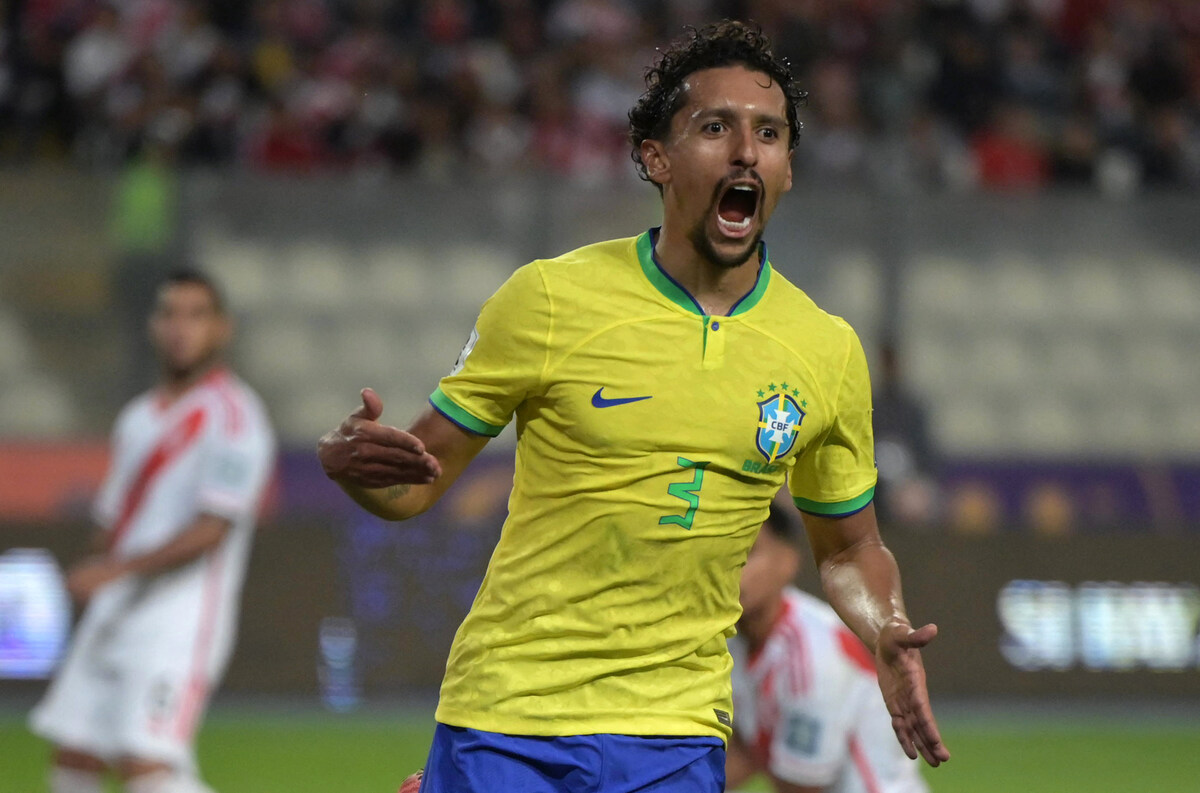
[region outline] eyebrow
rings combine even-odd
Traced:
[[[737,120],[737,113],[728,108],[712,108],[704,110],[697,115],[696,119],[709,119],[714,118],[727,122]],[[769,124],[781,127],[787,126],[786,120],[777,114],[769,113],[758,113],[752,118],[754,125]]]

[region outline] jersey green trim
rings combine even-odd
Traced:
[[[647,278],[656,289],[675,304],[692,313],[703,316],[703,313],[689,294],[670,279],[660,268],[654,260],[653,249],[649,232],[645,232],[637,238],[637,248],[640,265]]]
[[[765,258],[765,246],[764,248],[764,258],[754,288],[738,302],[734,306],[729,315],[734,316],[744,313],[756,306],[766,292],[772,268],[768,259]]]
[[[703,312],[692,296],[665,273],[655,260],[650,231],[641,234],[635,241],[640,265],[646,277],[655,288],[672,302],[691,313],[704,316]],[[760,267],[755,286],[735,304],[729,315],[733,316],[745,313],[755,306],[766,292],[772,268],[763,248],[764,259]]]
[[[815,501],[798,497],[793,497],[794,503],[801,511],[825,517],[846,517],[860,511],[870,504],[874,496],[875,486],[873,486],[856,498],[843,501],[830,503]]]
[[[476,434],[491,437],[497,436],[504,429],[504,425],[493,425],[477,418],[455,403],[439,387],[429,396],[429,401],[435,409],[447,418],[464,429]]]

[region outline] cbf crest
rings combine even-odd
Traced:
[[[784,391],[771,396],[757,403],[760,412],[756,440],[756,446],[770,464],[790,452],[795,444],[799,429],[806,413],[792,396]]]

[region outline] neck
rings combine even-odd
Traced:
[[[725,267],[712,262],[697,249],[683,229],[674,227],[664,222],[655,244],[655,255],[661,267],[693,296],[708,316],[726,316],[734,305],[754,287],[759,273],[759,247],[754,245],[745,261],[733,267]]]
[[[187,370],[173,371],[164,371],[159,383],[158,389],[161,396],[168,402],[173,401],[181,396],[197,383],[222,366],[221,360],[213,358]]]
[[[738,632],[744,636],[752,651],[758,651],[766,642],[777,619],[783,608],[783,599],[781,594],[767,603],[764,607],[753,612],[744,611],[738,622]]]

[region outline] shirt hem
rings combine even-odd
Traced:
[[[708,737],[727,743],[729,735],[727,731],[716,725],[709,728],[685,717],[674,719],[650,718],[631,718],[627,715],[598,718],[574,719],[565,717],[533,720],[499,717],[492,713],[484,714],[439,705],[435,714],[435,721],[443,724],[501,734],[553,737],[602,734],[625,735],[648,737]]]

